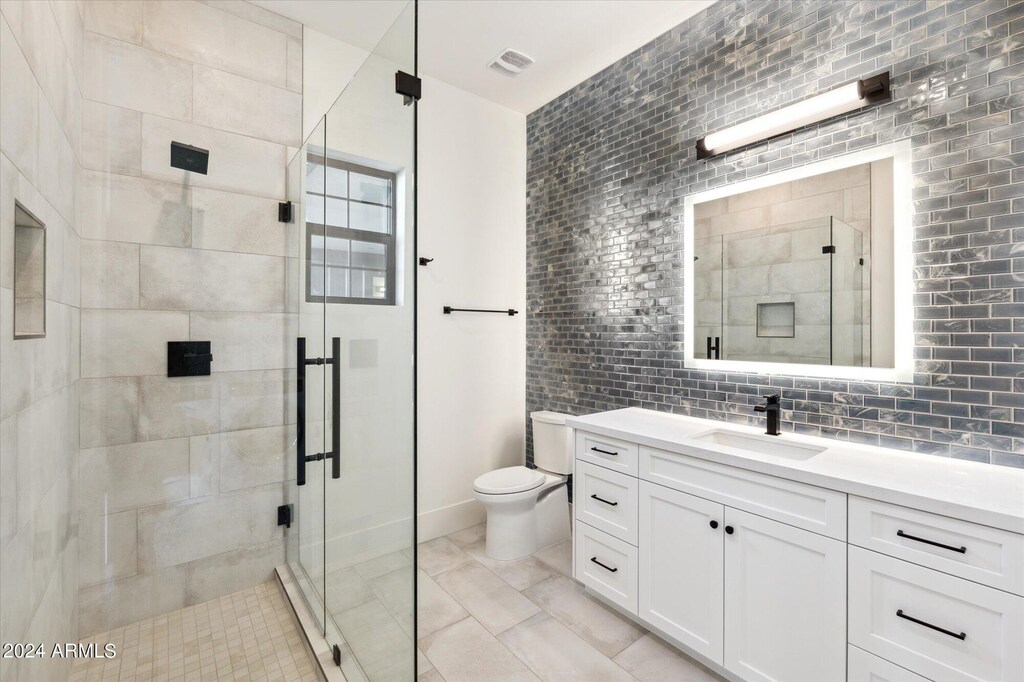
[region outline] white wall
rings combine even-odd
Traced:
[[[418,255],[436,259],[427,267],[418,267],[418,448],[419,540],[427,540],[483,521],[484,510],[473,498],[472,480],[491,469],[523,463],[525,443],[525,225],[526,116],[426,76],[419,105],[418,212]],[[304,39],[304,131],[308,135],[365,56],[362,51],[306,28]],[[460,307],[515,308],[521,312],[516,316],[458,314],[447,316],[440,311],[445,304]]]
[[[419,255],[436,259],[428,266],[419,268],[418,385],[418,465],[420,541],[484,521],[484,510],[473,498],[472,480],[489,470],[523,463],[525,444],[525,267],[526,116],[443,83],[426,77],[419,111]],[[515,317],[487,314],[442,314],[443,305],[503,309],[511,306],[521,312]]]

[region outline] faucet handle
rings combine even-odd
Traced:
[[[766,404],[771,405],[780,403],[780,394],[774,394],[765,396]]]

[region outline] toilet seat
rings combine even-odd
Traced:
[[[547,477],[538,470],[528,468],[524,466],[514,466],[499,469],[483,474],[474,481],[474,490],[482,494],[495,495],[510,494],[528,491],[541,486]]]

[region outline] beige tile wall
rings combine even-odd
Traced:
[[[82,637],[264,582],[284,559],[283,531],[276,525],[276,507],[284,501],[288,420],[286,397],[295,320],[285,309],[287,226],[277,222],[277,202],[285,199],[285,169],[290,148],[301,144],[301,25],[244,2],[91,2],[83,3],[85,73],[79,210],[82,222],[81,421],[80,499],[81,631]],[[211,341],[214,358],[211,377],[166,378],[166,342],[187,339]],[[169,143],[174,140],[210,150],[209,175],[192,174],[169,167]]]
[[[84,30],[74,0],[23,2],[1,0],[0,5],[0,642],[61,642],[77,640],[78,534],[76,509],[78,494],[80,283],[81,224],[76,212],[76,185],[80,159]],[[13,267],[14,213],[16,200],[46,225],[46,338],[13,340]],[[70,667],[62,660],[0,660],[0,679],[4,682],[66,680]]]

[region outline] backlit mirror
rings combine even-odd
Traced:
[[[911,367],[910,317],[910,211],[909,146],[904,142],[764,176],[689,196],[685,203],[686,254],[686,365],[714,369],[788,372],[814,375],[907,379]]]

